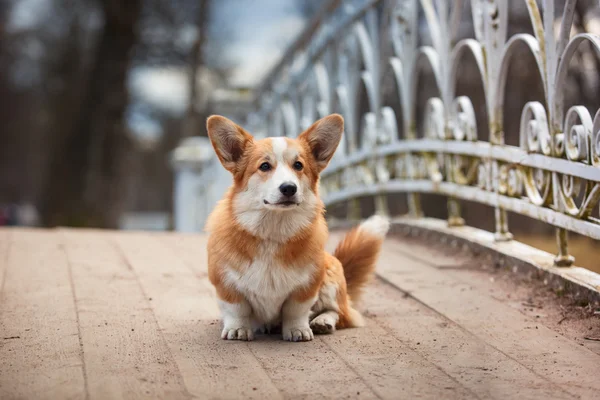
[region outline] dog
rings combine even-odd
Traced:
[[[319,196],[319,175],[326,168],[338,146],[344,130],[344,120],[339,114],[332,114],[317,121],[297,138],[275,137],[256,140],[244,129],[228,119],[217,115],[209,117],[207,121],[208,136],[221,164],[233,175],[233,184],[211,213],[206,224],[209,279],[215,288],[223,321],[222,340],[253,340],[257,332],[275,333],[280,329],[285,341],[311,341],[316,334],[332,333],[337,329],[363,326],[363,317],[353,306],[373,272],[383,242],[389,228],[389,219],[374,215],[348,233],[332,255],[324,250],[328,235],[324,206]]]

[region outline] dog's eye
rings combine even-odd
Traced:
[[[298,171],[301,171],[303,168],[303,164],[301,162],[297,161],[293,164],[293,168]]]
[[[271,169],[271,165],[269,163],[265,162],[260,165],[259,169],[264,172],[265,171],[269,171]]]

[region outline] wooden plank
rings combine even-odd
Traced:
[[[146,296],[141,289],[135,275],[116,248],[108,239],[107,234],[85,231],[63,231],[63,239],[71,267],[80,326],[90,399],[168,398],[173,399],[189,398],[176,365],[158,327]]]
[[[387,332],[372,320],[367,320],[366,326],[358,329],[341,330],[332,335],[323,336],[322,340],[364,379],[381,399],[416,398],[473,399],[479,398],[463,384],[396,338]],[[381,299],[387,309],[392,309],[397,306],[386,299]]]
[[[81,399],[86,397],[84,372],[78,330],[77,318],[66,256],[60,244],[56,233],[31,230],[11,230],[6,269],[5,279],[0,299],[0,399],[24,398],[47,399]]]
[[[359,396],[369,398],[379,398],[366,381],[354,371],[354,366],[348,364],[327,346],[320,336],[310,342],[297,343],[283,342],[278,334],[270,337],[262,337],[250,345],[251,349],[275,384],[286,398],[318,399],[323,398],[355,398]]]
[[[403,239],[400,237],[391,237],[389,240],[393,241],[394,250],[404,254],[410,258],[416,259],[430,265],[440,268],[454,269],[469,263],[471,260],[466,252],[466,254],[459,249],[452,248],[446,245],[440,248],[436,248],[429,244],[425,241],[421,242],[417,239],[412,238],[408,240]]]
[[[319,339],[309,343],[291,343],[283,342],[278,335],[268,337],[264,336],[249,344],[248,347],[284,398],[354,398],[359,393],[369,398],[377,397],[376,393],[371,390],[366,382],[353,371],[353,367],[348,365]],[[192,235],[173,235],[162,238],[194,272],[198,276],[205,277],[201,280],[210,288],[211,295],[214,299],[214,291],[206,277],[206,238]],[[220,326],[220,320],[216,319],[218,326]],[[219,335],[216,331],[212,335]]]
[[[536,374],[532,371],[465,330],[453,322],[409,297],[405,296],[395,288],[377,279],[370,289],[366,291],[364,305],[371,322],[379,325],[402,342],[404,346],[417,352],[480,397],[502,399],[512,398],[527,399],[552,398],[573,398],[552,381]]]
[[[207,236],[194,234],[162,234],[159,239],[188,266],[199,279],[207,278]],[[206,279],[205,281],[212,291],[212,286]]]
[[[178,365],[188,391],[193,395],[203,399],[210,398],[246,398],[251,399],[274,398],[283,398],[253,354],[246,342],[228,342],[220,339],[220,330],[219,311],[213,293],[207,280],[198,279],[194,272],[169,248],[162,243],[160,237],[140,234],[121,234],[116,237],[117,242],[139,279],[147,295],[152,298],[151,306]],[[206,239],[202,238],[202,246],[206,246]]]
[[[530,318],[479,291],[470,284],[458,281],[448,274],[425,263],[409,258],[395,250],[395,240],[389,240],[385,242],[383,254],[378,266],[378,274],[387,281],[461,326],[485,342],[521,364],[538,375],[550,380],[567,392],[586,398],[593,398],[600,390],[600,381],[594,373],[600,363],[600,357],[592,352],[561,336]]]

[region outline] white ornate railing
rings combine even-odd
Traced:
[[[322,194],[327,205],[349,201],[349,218],[356,217],[358,198],[374,195],[377,211],[387,213],[386,195],[395,192],[407,192],[410,215],[422,216],[419,193],[434,193],[448,196],[449,225],[463,225],[458,199],[463,199],[488,205],[495,209],[496,240],[510,240],[506,212],[511,211],[551,224],[557,228],[558,250],[557,265],[570,265],[573,260],[567,251],[567,231],[573,231],[600,240],[598,208],[600,197],[600,111],[593,117],[585,106],[565,107],[565,85],[569,65],[581,42],[587,42],[593,51],[600,52],[600,37],[585,33],[572,35],[572,29],[576,0],[568,0],[558,10],[554,0],[523,0],[534,34],[520,33],[507,37],[509,9],[508,0],[354,0],[329,2],[324,8],[328,13],[316,20],[257,91],[255,112],[248,116],[245,127],[258,136],[296,135],[318,118],[333,112],[341,112],[346,122],[345,137],[332,163],[323,174]],[[504,141],[505,88],[509,79],[509,67],[517,49],[524,49],[534,58],[542,84],[544,101],[528,101],[520,115],[506,116],[520,119],[519,146],[507,146]],[[486,121],[479,121],[471,98],[455,94],[462,61],[467,56],[474,58],[478,73],[472,78],[482,89]],[[426,69],[432,71],[434,84],[439,95],[426,101],[423,123],[418,136],[417,103],[419,75]],[[458,40],[459,30],[470,8],[476,37]],[[216,167],[207,178],[220,182],[229,181]],[[383,91],[395,93],[397,107],[384,100]],[[488,127],[489,137],[478,131],[478,122]],[[385,74],[394,78],[391,83],[382,78]],[[216,198],[204,199],[211,206]]]

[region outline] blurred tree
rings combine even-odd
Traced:
[[[200,134],[201,117],[197,108],[198,98],[198,82],[200,66],[204,65],[203,58],[203,46],[206,41],[207,28],[206,29],[209,12],[209,0],[199,0],[200,5],[197,16],[196,38],[193,42],[190,56],[189,71],[189,78],[188,82],[189,94],[188,105],[183,125],[182,136],[187,137]]]
[[[90,226],[116,229],[123,205],[125,157],[131,150],[131,143],[124,129],[124,115],[128,102],[126,79],[130,63],[130,55],[137,38],[137,25],[141,8],[141,0],[131,0],[124,2],[117,0],[102,0],[101,5],[104,21],[100,34],[91,71],[73,129],[67,129],[53,152],[42,203],[42,217],[45,225]]]
[[[124,2],[117,0],[101,0],[100,5],[104,23],[99,31],[91,68],[81,84],[81,79],[72,87],[74,94],[65,98],[77,99],[76,105],[68,101],[61,102],[51,114],[55,116],[56,124],[75,119],[74,126],[63,126],[52,147],[52,159],[43,195],[40,202],[44,223],[48,225],[90,226],[116,228],[132,193],[126,189],[133,178],[143,187],[138,176],[144,168],[139,162],[164,158],[163,162],[146,170],[156,170],[155,179],[145,174],[147,189],[153,193],[162,193],[162,197],[170,199],[171,180],[170,173],[162,173],[169,168],[167,161],[168,152],[175,146],[181,135],[197,134],[198,111],[195,107],[198,87],[197,83],[199,67],[204,64],[203,47],[205,43],[210,0],[139,0]],[[186,67],[189,72],[189,103],[185,127],[174,131],[172,117],[165,118],[162,112],[144,104],[144,99],[132,97],[128,91],[127,75],[133,68],[139,66],[162,69]],[[164,125],[168,120],[171,128],[167,131],[164,127],[158,145],[149,150],[138,148],[131,139],[136,134],[127,130],[125,121],[127,108],[139,104],[138,109],[151,110],[145,115]],[[64,53],[64,64],[76,68],[73,54]],[[70,38],[76,37],[79,26],[74,22]],[[144,196],[136,192],[135,197]]]
[[[0,110],[3,128],[0,132],[0,202],[22,203],[27,202],[37,203],[40,195],[40,187],[46,175],[49,147],[58,133],[72,122],[73,116],[54,118],[63,109],[71,113],[74,106],[71,102],[75,93],[71,89],[81,87],[82,67],[87,64],[91,37],[89,33],[95,29],[96,24],[89,18],[94,16],[90,1],[56,0],[41,3],[40,12],[49,16],[44,18],[36,12],[35,0],[13,1],[1,2],[6,13],[0,16],[6,24],[0,26],[4,43],[0,46],[0,96],[8,100]]]

